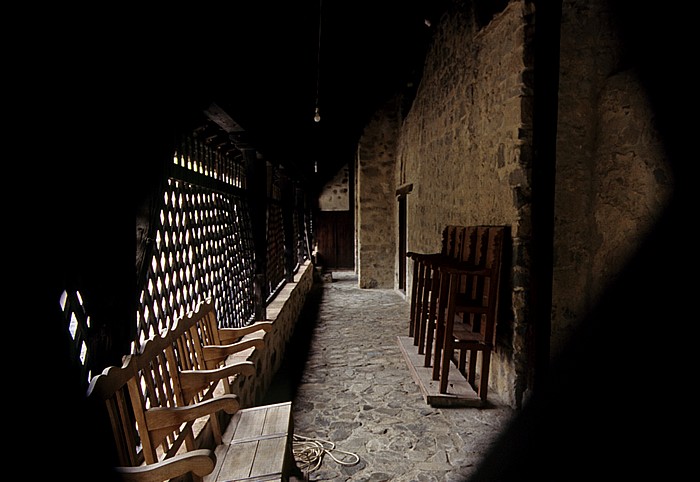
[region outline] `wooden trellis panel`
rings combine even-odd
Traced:
[[[266,274],[267,282],[267,293],[265,293],[267,299],[274,295],[281,283],[285,282],[285,241],[282,208],[278,202],[273,201],[269,201],[268,205],[267,226],[267,270]]]
[[[161,331],[171,324],[175,318],[195,308],[196,304],[204,298],[210,297],[216,301],[217,313],[221,326],[236,327],[243,326],[253,319],[253,250],[248,210],[243,198],[231,195],[229,196],[181,181],[170,179],[160,217],[160,226],[155,239],[155,250],[141,302],[142,309],[138,317],[139,344],[157,331]]]
[[[156,207],[151,222],[155,229],[148,238],[152,250],[136,314],[136,335],[133,341],[132,352],[138,350],[145,340],[169,327],[176,318],[195,308],[197,302],[209,297],[215,300],[218,321],[221,327],[241,327],[254,321],[255,306],[256,252],[254,248],[249,194],[246,190],[245,158],[240,153],[213,149],[202,139],[187,137],[180,144],[175,153],[160,205]],[[266,229],[266,284],[262,286],[264,299],[269,302],[291,276],[286,270],[295,269],[310,256],[311,216],[306,210],[303,191],[299,190],[291,199],[283,199],[279,172],[273,167],[268,178]],[[77,289],[69,289],[61,299],[65,322],[73,338],[74,351],[73,356],[81,365],[85,379],[91,378],[91,360],[99,359],[102,354],[96,351],[107,349],[109,343],[98,343],[99,334],[90,329],[90,319],[84,308]],[[292,209],[283,209],[284,203],[295,203]],[[285,222],[289,235],[292,239],[285,239]]]
[[[72,338],[72,358],[77,361],[81,371],[81,379],[88,381],[92,375],[91,371],[92,365],[90,358],[91,354],[89,347],[91,340],[91,334],[90,319],[84,308],[80,293],[76,290],[68,290],[63,292],[60,299],[60,303],[63,319]]]

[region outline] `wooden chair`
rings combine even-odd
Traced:
[[[465,226],[447,225],[443,230],[442,234],[441,251],[437,253],[421,253],[411,252],[407,253],[407,257],[413,260],[413,273],[411,303],[410,307],[409,336],[413,338],[414,345],[418,347],[418,353],[426,355],[425,366],[430,366],[430,357],[432,342],[432,333],[434,329],[436,312],[438,308],[436,304],[438,298],[437,294],[440,283],[440,272],[436,269],[442,262],[452,259],[458,259],[461,253]]]
[[[202,355],[205,369],[213,369],[224,365],[229,356],[246,350],[255,348],[259,350],[264,347],[264,335],[272,329],[274,323],[268,320],[255,322],[243,327],[233,328],[219,327],[214,303],[211,299],[207,299],[198,305],[194,313],[188,315],[200,318],[197,324],[197,330],[203,349]]]
[[[243,328],[218,328],[214,303],[210,300],[204,300],[195,310],[176,320],[175,329],[177,334],[174,338],[172,350],[174,356],[173,363],[177,364],[182,394],[182,404],[192,404],[213,398],[217,394],[232,393],[229,381],[233,376],[253,376],[255,372],[254,364],[250,361],[227,362],[228,356],[253,348],[262,349],[264,345],[263,334],[271,329],[273,322],[257,322]],[[210,422],[215,444],[221,444],[223,433],[220,420],[216,416],[212,416]],[[243,340],[243,336],[261,332],[262,335]]]
[[[483,402],[487,399],[490,358],[495,346],[495,342],[505,231],[504,226],[480,226],[469,228],[465,233],[462,259],[455,262],[442,262],[439,267],[441,281],[440,298],[437,302],[443,305],[444,310],[437,313],[435,334],[436,342],[433,359],[433,380],[439,380],[439,393],[447,393],[450,364],[454,362]],[[476,370],[479,353],[481,357],[480,371],[478,384]],[[455,351],[459,351],[459,357],[455,360]]]
[[[291,402],[243,408],[237,394],[217,392],[221,381],[236,375],[255,375],[255,369],[251,361],[233,362],[224,360],[208,369],[204,361],[207,345],[202,345],[202,327],[213,312],[210,307],[202,305],[197,310],[177,319],[170,328],[146,341],[137,353],[126,357],[121,367],[110,367],[91,381],[88,398],[105,407],[107,424],[112,428],[117,456],[114,469],[123,479],[141,482],[157,482],[188,475],[196,482],[211,481],[221,482],[263,480],[288,481],[295,468],[292,446],[293,428]],[[218,417],[225,418],[224,413],[231,417],[225,433],[221,434]],[[200,447],[209,447],[210,439],[206,427],[211,427],[216,448],[212,451]]]
[[[176,399],[180,398],[178,381],[170,377],[167,358],[162,350],[169,343],[166,339],[147,340],[140,354],[127,356],[122,367],[109,367],[92,379],[88,391],[88,400],[104,408],[95,412],[104,414],[104,423],[112,429],[115,457],[115,471],[121,480],[136,482],[157,482],[188,475],[195,481],[200,481],[214,470],[217,458],[212,450],[194,448],[191,424],[200,417],[207,417],[219,410],[234,413],[240,408],[236,397],[232,395],[187,407],[176,407]],[[183,445],[189,446],[191,450],[184,450]]]

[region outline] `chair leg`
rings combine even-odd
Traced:
[[[425,325],[425,342],[422,346],[423,350],[418,353],[424,355],[424,367],[431,367],[431,359],[432,355],[434,338],[435,328],[435,323],[431,309],[431,314],[427,318]]]
[[[455,314],[455,304],[457,288],[457,278],[451,274],[440,277],[445,281],[447,297],[442,299],[447,299],[447,305],[445,309],[439,311],[445,312],[445,318],[444,323],[438,323],[438,329],[442,324],[443,330],[440,337],[436,336],[436,351],[439,346],[443,347],[439,367],[439,393],[446,393],[448,384],[449,373],[454,353],[453,333],[453,329]],[[437,359],[436,357],[436,365],[438,365]],[[434,373],[436,371],[434,366]]]
[[[423,279],[424,281],[422,291],[421,310],[419,314],[419,324],[415,336],[414,345],[418,345],[418,354],[423,354],[427,327],[429,320],[429,309],[431,298],[431,290],[432,282],[430,269],[425,265],[423,268]]]
[[[474,387],[476,382],[476,367],[478,351],[471,349],[469,355],[469,361],[467,367],[467,375],[466,373],[467,380],[472,387]]]
[[[444,345],[446,316],[448,316],[449,309],[448,294],[450,289],[449,276],[440,274],[438,294],[436,302],[436,313],[434,319],[435,326],[434,331],[433,365],[432,376],[432,380],[439,380],[440,376],[440,371],[442,352]]]
[[[463,348],[459,350],[458,368],[461,373],[466,377],[466,357],[468,349]]]
[[[413,278],[412,283],[411,304],[410,308],[409,331],[409,337],[413,337],[416,324],[417,316],[418,302],[417,295],[419,291],[418,286],[420,282],[419,273],[419,265],[418,261],[414,259],[413,262]]]
[[[482,362],[478,395],[480,399],[484,402],[487,400],[488,385],[489,377],[490,361],[491,349],[487,348],[482,351]]]
[[[429,273],[427,268],[423,262],[420,268],[421,286],[418,295],[418,303],[420,307],[419,311],[417,311],[417,319],[414,334],[414,345],[417,346],[420,354],[422,349],[421,346],[422,342],[421,340],[424,335],[426,315],[428,308],[430,286]]]
[[[439,393],[443,394],[448,392],[447,391],[449,379],[449,374],[453,351],[452,345],[448,342],[445,344],[448,346],[443,346],[440,366],[439,383]]]
[[[424,354],[424,367],[431,367],[431,360],[433,349],[433,344],[435,340],[436,320],[438,315],[437,311],[439,308],[438,299],[438,295],[440,288],[440,279],[439,272],[435,270],[432,272],[430,291],[431,289],[431,296],[429,304],[427,306],[426,320],[424,324],[425,333],[421,341],[424,345],[424,351],[418,354]]]
[[[423,312],[425,308],[424,300],[426,288],[425,279],[425,267],[423,262],[415,261],[418,267],[417,272],[418,280],[418,284],[416,292],[416,303],[414,313],[414,323],[412,335],[414,339],[414,345],[418,346],[418,338],[423,316]]]

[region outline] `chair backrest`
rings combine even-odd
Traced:
[[[100,374],[92,378],[88,391],[88,400],[94,404],[103,406],[105,410],[95,410],[96,414],[105,415],[105,420],[96,421],[96,423],[104,423],[111,427],[114,439],[115,453],[115,465],[127,467],[139,466],[144,460],[139,434],[128,388],[128,380],[136,376],[135,365],[131,363],[131,356],[129,356],[121,367],[112,366],[107,368]]]
[[[216,345],[220,344],[216,331],[210,327],[210,323],[216,323],[216,311],[212,302],[207,301],[198,304],[195,310],[187,313],[183,316],[176,319],[176,324],[173,329],[173,352],[177,366],[180,371],[199,370],[204,370],[208,368],[205,358],[204,347],[208,345]],[[180,385],[184,404],[195,403],[210,398],[213,394],[216,386],[215,382],[205,382],[191,386],[186,380]]]
[[[186,406],[188,403],[182,393],[176,355],[173,346],[173,338],[167,336],[149,339],[143,346],[139,354],[132,356],[131,362],[135,364],[136,376],[129,379],[128,384],[137,423],[140,428],[145,460],[149,464],[174,455],[182,448],[184,442],[189,449],[195,444],[191,421],[175,428],[171,426],[154,429],[149,416],[149,411],[155,408]],[[174,327],[179,333],[177,322]]]
[[[137,467],[143,463],[152,464],[161,459],[171,457],[176,454],[187,438],[193,441],[191,423],[152,432],[148,430],[147,412],[154,407],[173,407],[184,405],[169,337],[156,336],[146,341],[138,353],[126,356],[122,367],[107,367],[103,372],[92,379],[88,391],[88,398],[103,400],[113,432],[119,465],[126,467]]]
[[[466,313],[461,321],[473,324],[472,330],[481,332],[486,340],[494,342],[501,280],[502,264],[506,226],[491,226],[481,225],[466,227],[463,232],[462,250],[460,256],[460,261],[490,271],[488,276],[465,275],[461,276],[458,290],[461,296],[466,297],[470,304],[486,308],[485,318],[473,313]]]
[[[143,463],[150,464],[169,458],[180,452],[194,449],[193,420],[173,423],[158,409],[184,407],[203,398],[202,393],[211,389],[210,384],[201,384],[201,388],[186,396],[183,392],[180,374],[183,365],[197,370],[196,357],[201,357],[201,348],[196,350],[197,334],[192,325],[195,317],[182,317],[176,321],[170,329],[147,340],[137,353],[125,357],[122,367],[109,367],[91,381],[88,391],[88,398],[103,400],[113,430],[119,465],[127,467],[135,467]]]
[[[464,240],[464,233],[468,226],[454,225],[446,225],[442,234],[441,253],[447,257],[452,258],[459,259],[461,253]]]

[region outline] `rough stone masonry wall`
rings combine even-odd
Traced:
[[[256,375],[248,377],[236,377],[232,384],[232,392],[238,394],[241,404],[245,407],[257,405],[263,398],[269,389],[273,379],[281,366],[288,343],[292,335],[302,309],[313,284],[313,265],[307,260],[299,269],[292,282],[288,282],[266,308],[266,319],[273,321],[273,329],[265,335],[265,349],[254,351],[249,360],[255,364]]]
[[[555,225],[551,352],[556,353],[572,329],[593,305],[601,291],[615,276],[654,221],[670,192],[672,181],[653,122],[653,114],[634,72],[622,66],[620,41],[606,0],[564,0],[562,8],[560,75],[557,151],[557,176],[555,196]]]
[[[392,289],[395,284],[395,268],[397,229],[396,224],[396,203],[394,177],[398,128],[398,101],[394,99],[373,117],[364,132],[357,157],[356,190],[357,257],[358,281],[359,288],[377,288]]]
[[[527,248],[530,234],[529,189],[531,150],[531,88],[527,84],[529,65],[530,12],[525,1],[513,1],[486,26],[477,26],[464,7],[458,8],[442,19],[434,34],[433,45],[427,56],[423,77],[411,109],[401,129],[395,182],[396,186],[413,183],[413,190],[407,197],[408,251],[435,252],[440,250],[441,231],[446,224],[474,225],[494,224],[511,226],[513,240],[512,270],[504,275],[513,284],[512,315],[504,313],[499,320],[499,335],[490,376],[491,394],[514,406],[520,404],[526,385],[526,339],[525,281],[520,284],[527,276]]]
[[[394,188],[412,183],[413,189],[407,197],[408,251],[433,252],[440,250],[440,232],[445,224],[510,224],[514,244],[511,277],[513,287],[513,318],[509,336],[499,331],[499,344],[491,377],[493,390],[508,403],[519,404],[525,385],[527,314],[525,305],[528,267],[531,98],[526,80],[531,75],[528,48],[532,25],[528,2],[514,0],[486,26],[477,27],[464,10],[450,12],[435,29],[433,46],[427,56],[423,78],[408,116],[400,128]],[[645,94],[633,72],[624,67],[620,42],[606,0],[564,0],[562,7],[556,185],[551,348],[554,355],[576,322],[580,320],[633,252],[639,240],[650,230],[674,187]]]

